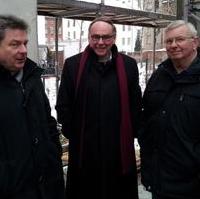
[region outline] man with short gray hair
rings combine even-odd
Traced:
[[[165,42],[168,59],[161,63],[151,77],[144,92],[143,101],[143,124],[139,134],[139,141],[141,149],[141,164],[142,182],[148,190],[152,192],[154,199],[200,199],[200,135],[199,131],[200,105],[200,60],[197,54],[197,49],[198,43],[197,32],[194,26],[190,23],[180,20],[178,20],[171,23],[165,30]]]

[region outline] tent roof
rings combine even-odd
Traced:
[[[161,28],[166,26],[167,24],[176,19],[176,15],[168,15],[159,13],[130,9],[110,6],[103,4],[90,3],[88,2],[73,0],[37,0],[37,7],[38,15],[58,17],[81,20],[86,20],[90,21],[100,15],[104,15],[110,17],[115,24],[120,24],[137,26],[152,27]]]

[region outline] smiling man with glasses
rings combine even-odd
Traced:
[[[115,42],[116,38],[116,30],[115,26],[104,21],[97,21],[100,19],[96,19],[90,24],[89,29],[89,36],[88,34],[89,45],[94,51],[98,57],[99,60],[101,60],[101,62],[104,62],[110,59],[111,59],[111,49],[113,46]]]
[[[134,138],[137,134],[141,105],[141,90],[139,84],[139,78],[137,65],[134,59],[126,55],[119,53],[115,44],[116,36],[116,29],[111,20],[105,17],[100,17],[90,23],[88,36],[89,44],[83,52],[67,59],[64,66],[56,107],[58,115],[58,120],[62,125],[63,134],[69,139],[69,163],[66,190],[67,198],[72,199],[84,198],[91,199],[115,199],[119,198],[128,199],[138,199],[137,173],[134,146]]]
[[[165,30],[165,42],[168,59],[160,64],[149,80],[143,96],[143,123],[139,135],[139,141],[141,149],[141,164],[142,182],[148,190],[152,192],[153,199],[200,199],[200,129],[199,125],[200,113],[200,60],[197,54],[198,41],[196,29],[192,24],[181,20],[171,22]]]
[[[196,56],[197,54],[197,50],[198,42],[197,33],[193,25],[189,23],[182,25],[177,26],[177,25],[173,23],[165,30],[165,39],[166,49],[168,56],[171,60],[172,61],[175,68],[178,73],[182,72],[182,71],[187,69]]]

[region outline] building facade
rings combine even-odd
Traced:
[[[142,40],[141,61],[145,64],[147,64],[148,72],[147,72],[149,77],[153,71],[157,66],[160,62],[167,58],[167,56],[165,52],[164,37],[164,28],[149,28],[143,27],[142,30]],[[143,6],[143,10],[151,12],[165,13],[166,14],[172,15],[176,15],[176,0],[142,0],[144,1]]]
[[[63,60],[66,58],[83,51],[88,43],[88,29],[90,22],[86,21],[70,19],[63,18],[59,19],[58,26],[58,46],[59,52],[63,50]],[[119,51],[123,52],[126,54],[130,54],[134,53],[135,41],[138,29],[141,29],[141,27],[122,25],[116,25],[117,31],[117,36],[116,43],[118,47]],[[42,29],[42,25],[46,31],[40,36],[46,38],[42,39],[39,35],[39,45],[46,45],[51,51],[55,51],[55,18],[47,17],[42,17],[46,19],[44,20],[41,16],[37,18],[41,23],[38,22],[39,25],[38,30]],[[113,3],[116,7],[131,8],[138,9],[138,0],[104,0],[105,5],[113,5]]]

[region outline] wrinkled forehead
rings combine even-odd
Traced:
[[[91,26],[90,31],[90,33],[97,32],[105,32],[106,34],[109,33],[113,33],[114,30],[112,25],[106,22],[102,21],[98,21],[94,22]]]

